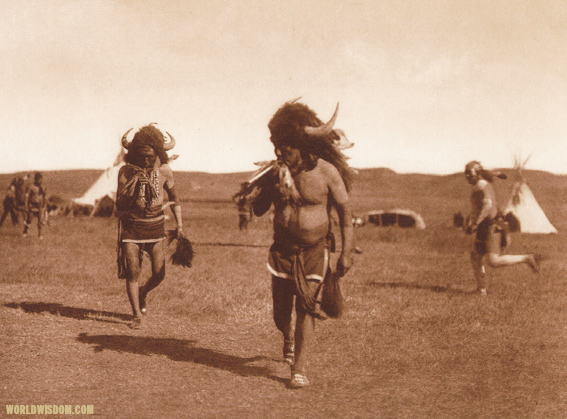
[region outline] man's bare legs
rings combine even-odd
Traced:
[[[533,254],[519,255],[500,255],[496,253],[490,253],[486,255],[486,259],[490,267],[497,268],[519,264],[523,263],[527,264],[531,267],[534,272],[538,272],[539,268],[535,257]]]
[[[272,291],[274,316],[274,320],[278,329],[282,332],[284,340],[283,353],[285,361],[291,364],[292,368],[292,378],[290,383],[290,387],[299,388],[309,385],[306,375],[308,357],[313,339],[315,326],[315,318],[306,313],[299,302],[295,302],[296,322],[294,328],[293,321],[293,314],[295,287],[295,283],[291,280],[272,277]]]
[[[477,284],[477,289],[482,295],[486,295],[487,284],[486,271],[484,264],[484,260],[486,261],[487,265],[493,268],[499,268],[524,263],[529,265],[535,273],[539,271],[537,260],[534,255],[530,254],[524,255],[500,255],[496,253],[489,253],[486,255],[482,255],[474,250],[471,253],[471,261],[473,269],[473,274]]]
[[[473,272],[474,277],[477,285],[477,291],[483,295],[486,295],[487,291],[487,284],[486,271],[485,267],[483,263],[483,257],[484,256],[473,250],[470,254]]]
[[[305,312],[301,302],[294,297],[295,291],[295,284],[292,280],[280,279],[273,277],[272,284],[272,288],[274,308],[274,319],[279,330],[282,331],[284,338],[284,359],[291,364],[291,373],[290,388],[300,388],[310,385],[307,376],[308,354],[310,353],[315,331],[315,318]],[[295,328],[292,322],[292,316],[294,304],[295,299],[295,311],[296,315]],[[319,287],[319,283],[315,282],[308,282],[311,287]]]
[[[295,362],[293,366],[293,372],[305,375],[306,373],[308,361],[307,355],[310,351],[315,329],[315,318],[300,309],[296,311],[297,314],[295,336],[296,350]]]
[[[131,328],[139,328],[141,325],[142,314],[140,309],[139,298],[139,284],[138,282],[141,271],[140,250],[139,244],[126,242],[127,243],[122,243],[123,248],[126,259],[126,288],[129,300],[131,305],[134,318]]]
[[[295,359],[295,350],[294,327],[292,322],[292,318],[294,299],[294,291],[295,285],[291,280],[281,279],[272,276],[272,287],[273,315],[274,321],[278,329],[282,332],[284,340],[283,355],[285,361],[292,365]]]
[[[165,278],[165,240],[162,240],[152,245],[150,251],[150,255],[152,267],[152,275],[144,286],[139,287],[139,304],[141,313],[146,315],[146,300],[147,294],[158,286]]]

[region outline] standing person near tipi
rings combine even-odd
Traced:
[[[476,233],[473,248],[471,252],[471,259],[473,272],[477,285],[477,291],[482,295],[487,295],[487,282],[485,264],[493,268],[497,268],[524,263],[529,265],[534,272],[538,272],[538,264],[533,254],[521,255],[501,255],[501,234],[496,229],[495,219],[498,212],[495,192],[491,184],[495,177],[505,178],[505,175],[485,170],[478,161],[471,161],[465,165],[465,178],[473,187],[471,195],[471,212],[466,232],[470,234]]]

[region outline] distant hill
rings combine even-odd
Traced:
[[[428,226],[449,224],[453,213],[459,210],[467,214],[469,210],[468,203],[470,188],[461,173],[446,175],[412,174],[399,174],[387,168],[362,169],[356,177],[351,196],[354,213],[362,215],[371,209],[408,208],[421,213]],[[252,172],[217,174],[201,172],[175,172],[176,188],[182,202],[201,201],[217,202],[232,205],[231,197],[239,188],[241,183],[245,181],[251,176]],[[567,207],[567,175],[555,175],[549,172],[525,170],[524,174],[534,194],[550,220],[559,229],[567,229],[567,221],[563,221]],[[48,189],[48,193],[68,198],[79,197],[90,187],[101,174],[103,170],[69,170],[65,171],[44,171],[44,182]],[[509,180],[496,180],[494,184],[500,207],[507,202],[514,179],[515,171],[508,169],[502,170],[509,176]],[[0,188],[5,189],[15,174],[0,174]]]

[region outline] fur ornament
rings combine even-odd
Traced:
[[[180,265],[188,268],[192,267],[192,263],[195,253],[193,249],[192,245],[188,238],[183,235],[178,235],[176,230],[167,230],[167,236],[168,244],[170,244],[177,239],[176,249],[171,257],[172,265]]]
[[[330,318],[337,318],[341,317],[344,311],[344,297],[339,282],[341,277],[336,272],[332,272],[327,277],[323,285],[321,308]]]
[[[284,164],[280,164],[279,173],[279,189],[286,201],[293,205],[301,205],[301,197],[295,185],[295,183],[288,166]]]

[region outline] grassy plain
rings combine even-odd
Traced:
[[[354,213],[361,215],[372,209],[409,208],[421,213],[428,228],[422,231],[366,226],[356,230],[356,244],[362,249],[351,272],[342,280],[348,308],[342,319],[319,322],[310,370],[313,386],[297,392],[286,388],[289,370],[281,360],[281,339],[272,322],[269,275],[264,265],[272,236],[267,216],[251,222],[248,233],[238,232],[236,210],[230,198],[248,174],[176,173],[187,232],[197,251],[193,269],[169,265],[166,281],[150,295],[146,328],[136,332],[127,327],[130,312],[123,283],[115,277],[116,222],[114,218],[53,218],[43,241],[20,238],[22,226],[4,225],[0,230],[0,359],[0,413],[6,404],[93,404],[96,417],[129,418],[188,417],[439,418],[567,418],[567,241],[567,177],[541,172],[526,172],[531,188],[552,223],[560,230],[558,235],[515,235],[507,253],[539,252],[547,257],[538,276],[523,265],[489,272],[492,277],[488,298],[476,295],[468,258],[470,238],[451,226],[453,212],[468,210],[469,187],[460,174],[445,176],[397,174],[386,169],[361,170],[352,194]],[[65,197],[79,197],[98,176],[100,171],[44,172],[48,192]],[[499,203],[506,202],[512,181],[496,181]],[[7,185],[12,175],[0,175],[0,185]]]

